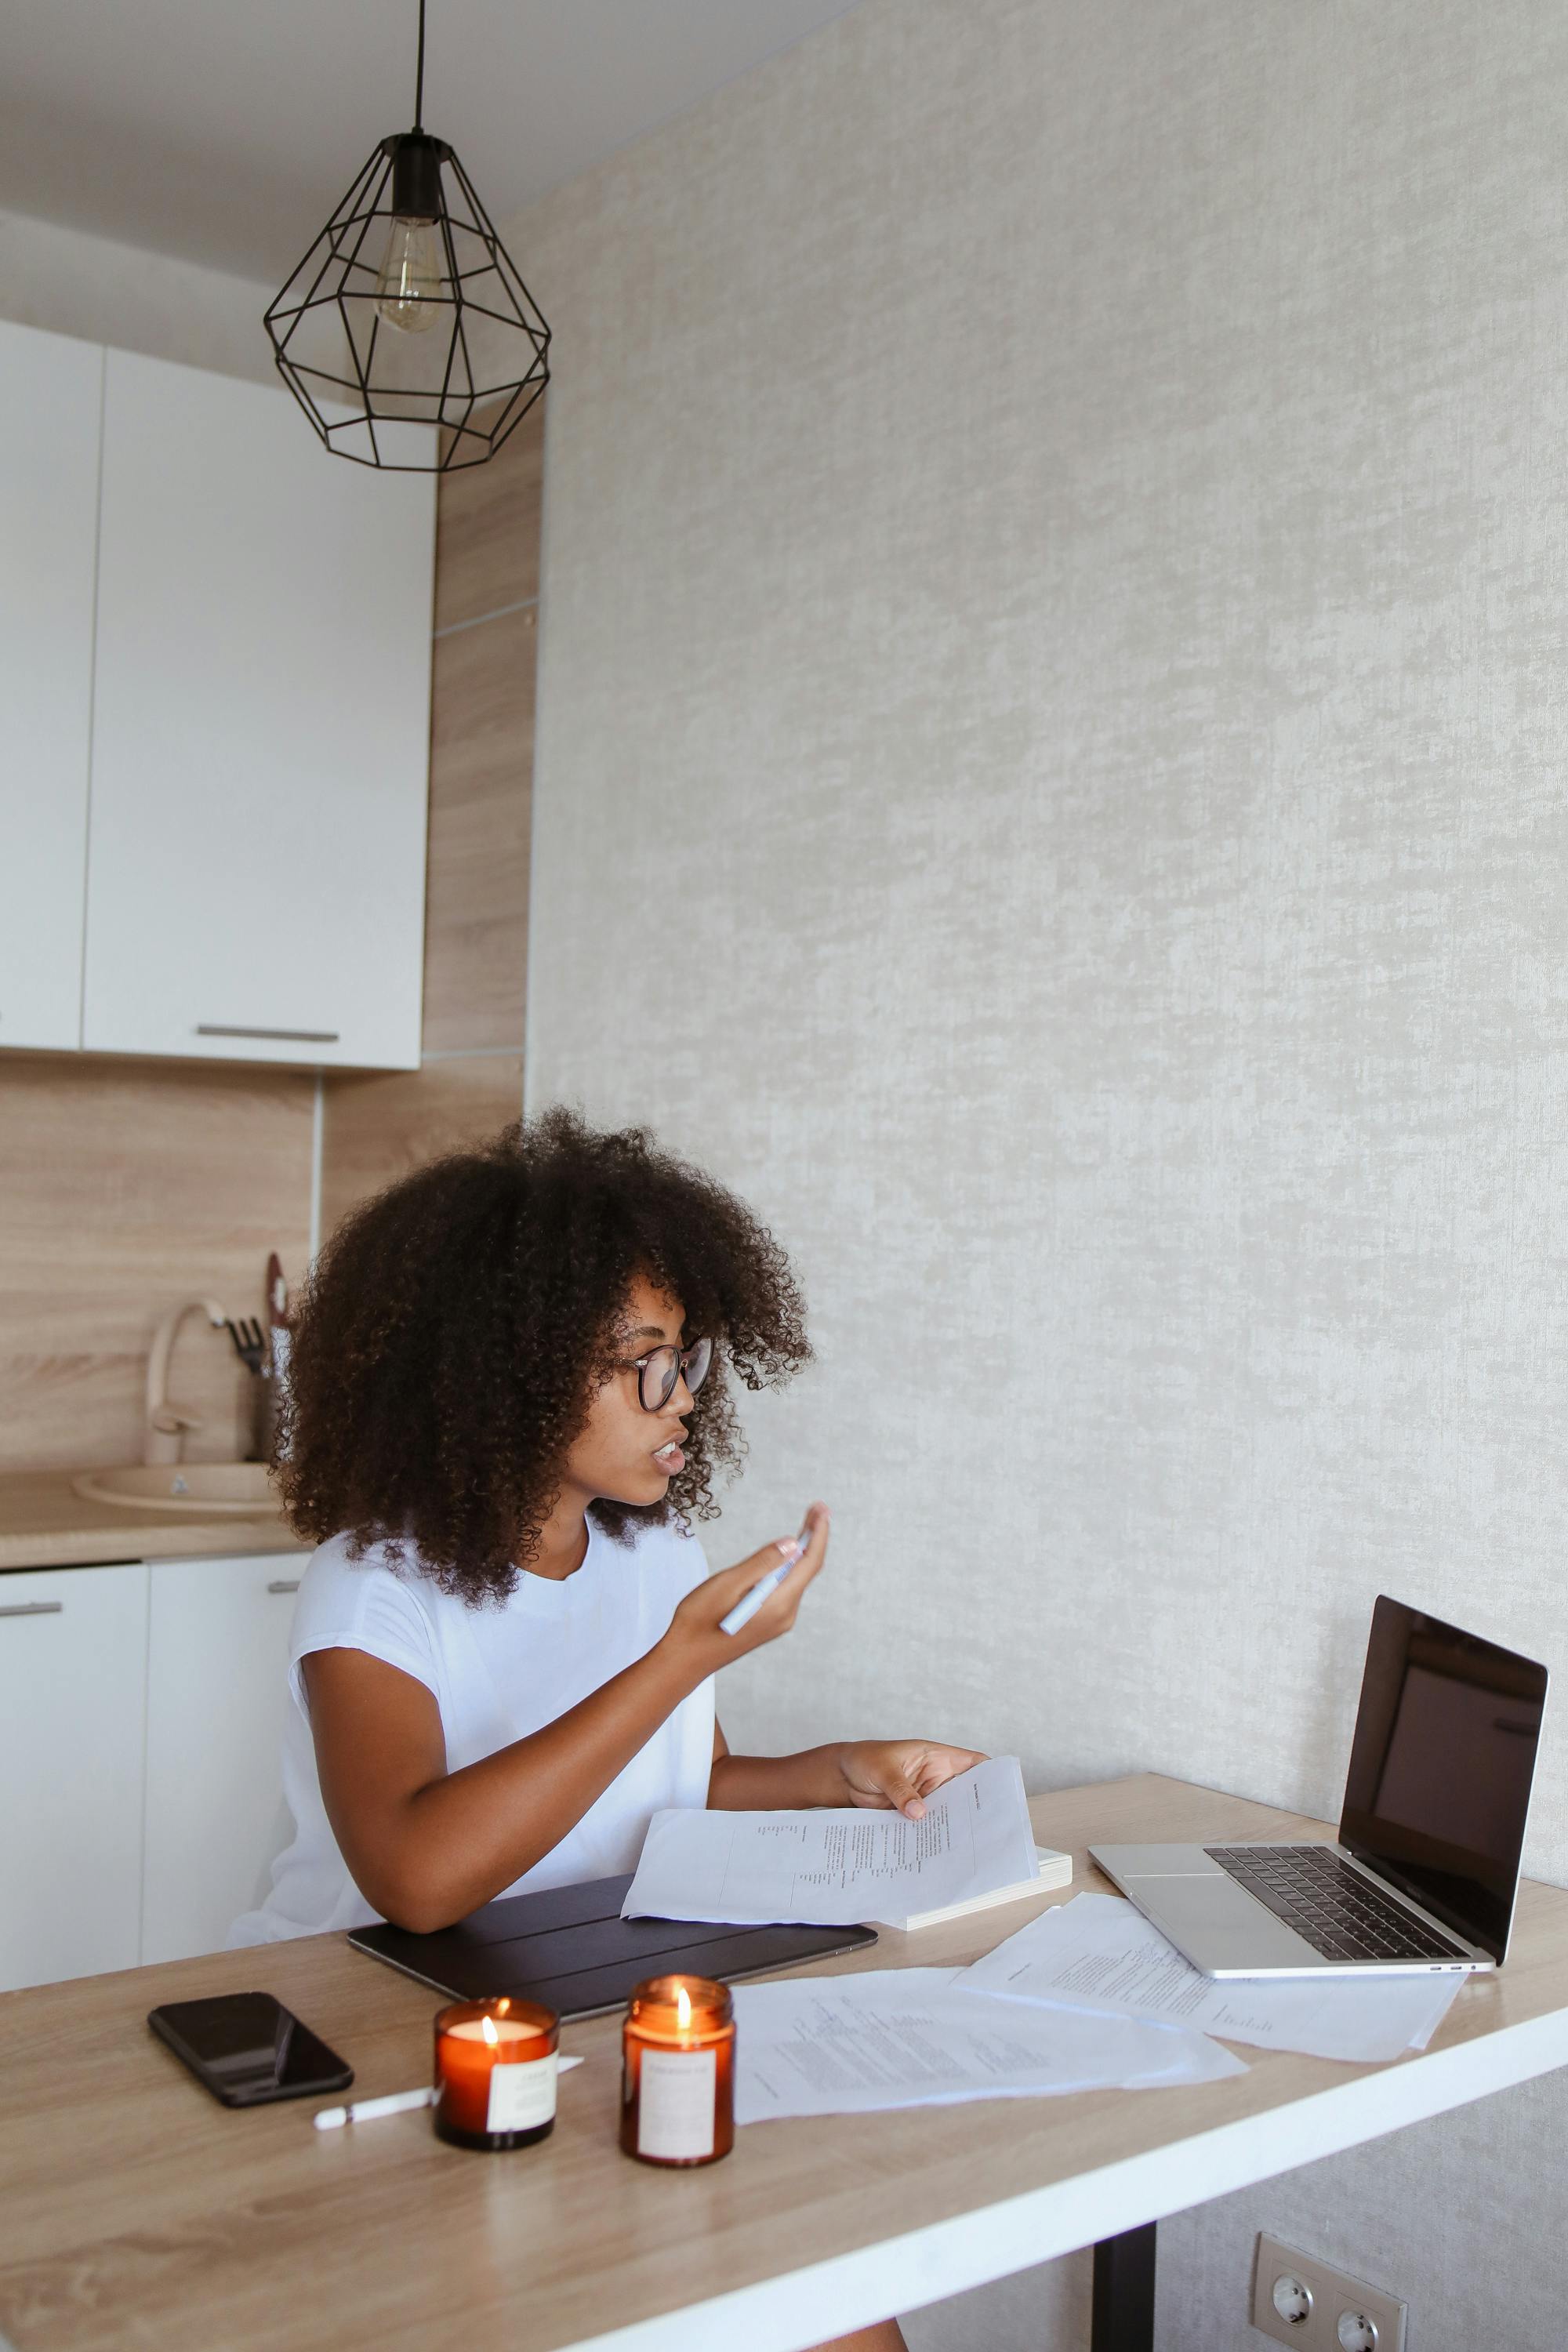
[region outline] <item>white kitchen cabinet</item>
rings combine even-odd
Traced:
[[[95,345],[0,321],[0,698],[5,742],[0,753],[0,1045],[72,1049],[80,1044],[81,979],[103,350]]]
[[[90,1050],[363,1066],[415,1066],[419,1055],[435,478],[381,473],[328,456],[288,393],[111,350],[106,361],[82,1043]]]
[[[0,1575],[0,1990],[136,1965],[139,1957],[142,1863],[142,1751],[145,1718],[147,1570],[141,1564],[32,1571]]]
[[[157,1562],[150,1568],[145,1817],[142,1959],[163,1960],[221,1948],[232,1920],[258,1903],[268,1888],[269,1863],[293,1833],[281,1789],[280,1755],[286,1712],[289,1634],[300,1564],[275,1555]]]

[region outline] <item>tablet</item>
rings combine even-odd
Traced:
[[[862,1948],[878,1940],[868,1927],[747,1926],[622,1918],[619,1913],[633,1877],[626,1874],[495,1900],[449,1928],[421,1936],[384,1923],[351,1932],[350,1944],[455,2000],[523,1997],[553,2010],[564,2020],[624,2008],[635,1986],[647,1977],[682,1972],[728,1981]]]

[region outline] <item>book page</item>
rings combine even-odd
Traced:
[[[896,1813],[850,1808],[771,1811],[664,1811],[653,1818],[622,1916],[741,1924],[798,1923],[842,1925],[924,1912],[1034,1878],[1038,1865],[1018,1761],[1005,1757],[988,1760],[947,1782],[928,1800],[924,1819],[914,1822]]]

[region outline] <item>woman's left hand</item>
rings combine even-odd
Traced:
[[[924,1800],[947,1780],[987,1759],[979,1752],[925,1740],[849,1742],[839,1750],[838,1764],[850,1804],[863,1808],[898,1811],[910,1820],[920,1821],[925,1813]]]

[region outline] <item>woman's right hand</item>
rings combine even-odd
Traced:
[[[825,1563],[830,1526],[827,1506],[813,1502],[805,1514],[806,1545],[782,1581],[746,1624],[731,1636],[721,1631],[721,1622],[758,1581],[795,1551],[795,1538],[786,1538],[769,1543],[742,1562],[711,1575],[679,1603],[665,1640],[689,1655],[702,1677],[791,1630],[805,1591]]]

